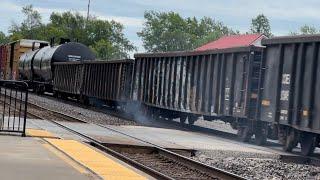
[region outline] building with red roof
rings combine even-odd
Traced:
[[[266,36],[262,34],[246,34],[242,35],[236,35],[224,36],[219,39],[215,41],[210,42],[202,46],[197,48],[196,51],[202,51],[216,49],[222,49],[236,47],[252,46],[250,45],[261,47],[261,40],[265,38],[266,38]]]

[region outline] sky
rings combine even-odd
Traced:
[[[142,30],[144,21],[143,15],[145,11],[152,10],[164,12],[172,11],[177,12],[184,17],[194,17],[201,18],[205,16],[210,17],[222,22],[233,29],[242,32],[247,32],[250,28],[251,19],[261,13],[267,16],[270,22],[272,33],[277,36],[283,35],[287,35],[291,32],[296,31],[305,24],[313,26],[320,29],[320,13],[319,9],[320,5],[320,0],[283,0],[271,1],[259,0],[199,0],[91,0],[90,14],[102,19],[108,20],[112,19],[121,23],[125,26],[125,36],[137,47],[139,52],[144,51],[141,40],[136,33]],[[7,33],[8,29],[13,22],[20,23],[23,18],[21,11],[22,7],[29,4],[33,5],[35,9],[39,11],[43,18],[43,22],[48,22],[51,12],[78,11],[85,15],[87,10],[88,0],[0,0],[0,31]]]

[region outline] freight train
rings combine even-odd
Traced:
[[[96,61],[88,48],[81,44],[68,42],[58,47],[50,46],[31,51],[23,55],[20,60],[20,78],[29,82],[35,82],[39,92],[51,90],[58,97],[73,97],[86,102],[91,98],[99,99],[111,107],[119,107],[127,110],[136,107],[147,116],[154,119],[161,118],[171,120],[179,117],[181,123],[192,124],[201,117],[206,121],[221,120],[230,123],[232,127],[238,130],[239,140],[248,141],[254,135],[256,144],[262,144],[266,142],[267,137],[279,139],[286,151],[290,151],[300,143],[302,155],[307,155],[312,153],[319,144],[320,134],[320,95],[316,92],[320,92],[320,66],[319,61],[320,35],[311,35],[309,36],[298,36],[276,37],[262,40],[263,47],[248,46],[204,51],[189,51],[179,52],[135,54],[135,60],[130,59],[109,61]]]

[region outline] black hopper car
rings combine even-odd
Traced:
[[[238,130],[239,140],[248,141],[254,134],[256,144],[264,144],[267,137],[277,139],[283,144],[284,150],[290,151],[300,143],[302,154],[307,155],[312,153],[319,144],[320,134],[320,95],[316,92],[320,92],[320,67],[319,63],[320,59],[319,53],[320,35],[311,35],[307,36],[296,36],[278,37],[262,40],[263,47],[243,47],[203,52],[186,52],[164,53],[136,54],[135,59],[133,95],[133,99],[143,104],[153,118],[165,117],[169,119],[178,117],[183,124],[188,119],[189,124],[193,124],[200,116],[207,120],[219,119],[230,123],[232,127]]]
[[[149,111],[154,118],[180,118],[180,122],[192,124],[201,116],[206,120],[222,120],[229,123],[235,128],[239,129],[239,137],[245,141],[249,139],[250,135],[256,130],[261,131],[257,128],[256,118],[257,100],[262,52],[262,47],[242,47],[201,52],[181,52],[165,53],[135,54],[134,92],[133,99],[142,103]]]
[[[259,94],[258,120],[271,126],[270,135],[278,137],[283,144],[286,151],[290,151],[300,143],[302,154],[306,155],[312,153],[316,146],[319,146],[320,124],[320,94],[316,93],[320,91],[320,57],[319,55],[320,35],[311,35],[309,36],[279,37],[263,40],[262,42],[266,47],[264,50],[262,74],[261,79],[261,90]]]
[[[55,77],[53,83],[53,91],[56,96],[65,98],[71,96],[80,100],[85,103],[88,103],[90,98],[101,100],[107,105],[115,108],[119,106],[123,108],[131,101],[131,96],[132,92],[131,88],[133,67],[134,61],[131,59],[126,59],[124,60],[102,61],[93,61],[71,62],[62,62],[54,63],[55,69]]]
[[[30,82],[40,91],[52,90],[57,97],[73,97],[87,103],[90,98],[98,99],[112,107],[120,107],[127,110],[136,107],[147,116],[154,119],[162,118],[169,119],[179,118],[181,123],[187,123],[192,124],[201,117],[207,121],[220,120],[230,123],[232,127],[238,130],[239,139],[246,142],[254,135],[256,144],[264,144],[267,137],[277,139],[282,143],[285,150],[290,151],[300,143],[302,154],[308,155],[319,145],[320,133],[320,95],[316,92],[320,92],[320,57],[319,53],[320,35],[311,35],[309,36],[298,36],[278,37],[261,40],[264,47],[240,47],[218,50],[135,54],[135,60],[96,61],[89,48],[77,43],[67,43],[54,48],[49,46],[25,55],[21,63],[21,78]]]

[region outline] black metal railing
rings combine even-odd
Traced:
[[[27,83],[20,81],[10,81],[0,80],[0,87],[1,91],[0,98],[0,132],[3,133],[17,134],[18,133],[25,137],[27,111],[28,91],[28,87]]]

